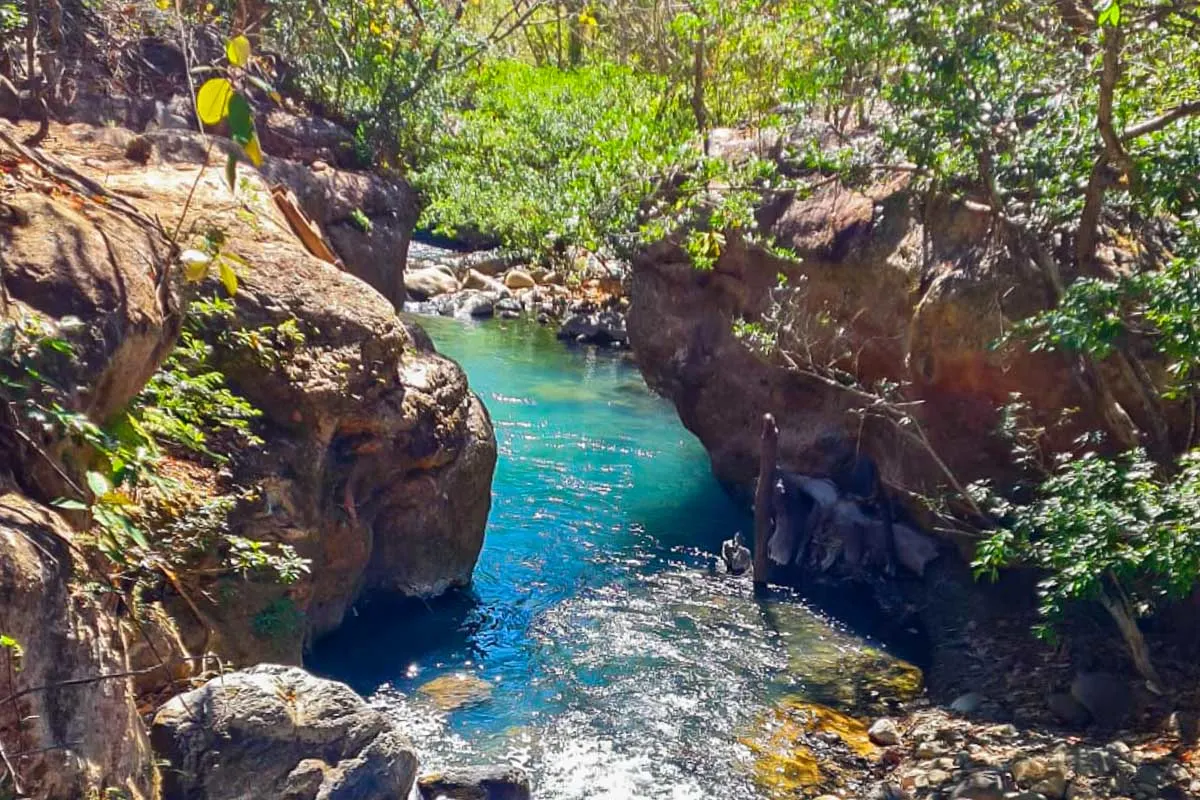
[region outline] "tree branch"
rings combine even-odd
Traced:
[[[1127,142],[1160,130],[1180,119],[1191,116],[1200,115],[1200,99],[1181,104],[1158,116],[1126,128],[1120,137],[1120,142]]]

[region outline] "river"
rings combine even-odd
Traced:
[[[789,592],[777,590],[766,600],[754,598],[749,581],[720,574],[713,566],[721,541],[740,529],[749,533],[750,519],[714,481],[702,446],[682,427],[669,403],[650,393],[629,359],[595,349],[565,349],[548,330],[523,322],[468,323],[421,317],[441,351],[459,361],[494,418],[500,453],[487,536],[471,588],[431,602],[371,609],[316,646],[309,666],[348,683],[401,722],[416,743],[425,771],[447,766],[504,763],[522,766],[533,778],[536,797],[557,800],[588,798],[756,798],[770,795],[755,774],[755,742],[771,709],[784,698],[797,696],[843,708],[881,707],[879,676],[908,674],[907,667]],[[460,708],[421,689],[439,678],[463,679],[463,687],[487,690]]]

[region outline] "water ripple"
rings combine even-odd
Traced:
[[[751,751],[738,741],[766,708],[786,693],[805,692],[824,700],[846,690],[847,660],[872,651],[866,643],[788,594],[756,599],[748,582],[719,575],[711,568],[720,541],[750,522],[711,479],[706,453],[681,427],[672,408],[646,390],[629,362],[602,353],[564,350],[547,331],[519,325],[471,327],[434,319],[429,326],[440,347],[465,365],[474,389],[490,400],[501,454],[493,489],[494,503],[473,589],[432,602],[369,613],[317,648],[312,666],[347,681],[396,718],[417,744],[425,769],[472,763],[512,763],[531,771],[538,797],[553,800],[655,798],[674,800],[759,797],[750,777]],[[430,679],[467,672],[492,684],[491,700],[447,713],[432,708],[415,690]]]

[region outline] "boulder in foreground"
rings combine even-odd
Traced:
[[[167,800],[250,800],[254,798],[393,800],[409,796],[418,762],[406,738],[387,719],[344,684],[317,678],[299,668],[262,665],[219,677],[200,688],[174,698],[159,709],[153,721],[152,742],[158,754],[169,763],[163,769],[163,797]]]

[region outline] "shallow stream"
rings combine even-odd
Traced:
[[[521,322],[466,323],[421,317],[441,351],[460,361],[493,416],[500,450],[489,528],[472,589],[433,602],[373,609],[318,646],[310,666],[345,681],[402,722],[418,746],[424,771],[455,765],[510,763],[524,767],[533,777],[536,797],[560,800],[583,798],[759,798],[775,794],[763,782],[760,740],[771,735],[772,708],[796,696],[846,709],[880,709],[891,686],[911,683],[915,671],[786,591],[755,600],[749,581],[721,575],[713,566],[721,541],[751,522],[712,478],[704,449],[680,424],[671,405],[649,392],[632,362],[612,353],[564,348],[547,329]]]

